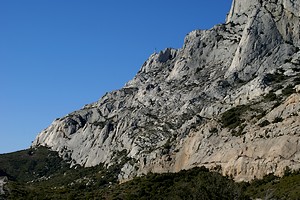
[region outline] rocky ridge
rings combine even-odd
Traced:
[[[232,176],[237,180],[250,180],[256,177],[259,178],[268,173],[283,174],[287,167],[294,169],[300,169],[299,123],[300,101],[299,87],[300,81],[300,33],[300,0],[235,0],[224,24],[217,25],[209,30],[196,30],[188,34],[181,49],[168,48],[161,52],[152,54],[134,78],[121,89],[106,94],[99,101],[85,106],[81,109],[56,120],[38,135],[32,146],[48,146],[74,165],[92,166],[103,163],[108,167],[120,162],[123,166],[118,178],[122,180],[150,172],[175,172],[180,170],[202,165]]]

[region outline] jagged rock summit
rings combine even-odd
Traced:
[[[283,174],[287,167],[294,169],[300,169],[300,118],[299,90],[300,78],[300,33],[300,0],[235,0],[224,24],[217,25],[209,30],[196,30],[188,34],[181,49],[168,49],[151,55],[134,78],[121,89],[106,94],[99,101],[85,106],[81,109],[56,120],[38,135],[32,145],[50,147],[71,163],[86,166],[92,166],[102,163],[109,166],[119,163],[122,167],[119,179],[127,179],[149,172],[174,172],[196,166],[205,166],[232,176],[238,181],[259,178],[268,173]]]

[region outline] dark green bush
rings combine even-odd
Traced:
[[[208,131],[211,133],[218,133],[218,129],[215,127],[212,128]]]
[[[296,77],[295,79],[294,77],[293,83],[296,85],[300,84],[300,77]]]
[[[270,92],[266,95],[264,96],[264,100],[268,102],[271,101],[275,101],[277,98],[276,94],[272,91]]]
[[[246,194],[250,196],[254,199],[259,198],[264,200],[267,196],[268,198],[269,199],[281,199],[298,200],[300,196],[300,175],[299,171],[295,172],[292,172],[288,170],[285,174],[285,176],[281,178],[277,177],[272,174],[266,176],[262,179],[258,180],[258,179],[251,182],[251,183],[246,189]]]
[[[274,83],[279,83],[287,79],[287,77],[282,73],[277,72],[273,74],[266,74],[264,78],[264,82],[268,84],[272,83],[276,82]]]
[[[287,85],[289,86],[285,86],[287,87],[282,90],[282,94],[286,96],[290,95],[296,92],[293,85]]]
[[[137,178],[127,183],[117,186],[106,192],[106,196],[111,196],[111,193],[118,194],[115,198],[124,199],[195,199],[249,199],[244,194],[241,184],[235,183],[234,181],[215,172],[210,172],[204,167],[199,168],[194,168],[190,170],[184,170],[177,173],[155,174],[149,174],[143,177]]]
[[[278,123],[283,121],[283,118],[281,117],[276,117],[273,121],[272,123]]]
[[[241,118],[242,114],[246,112],[246,111],[250,109],[250,106],[246,105],[242,105],[235,107],[228,110],[221,115],[221,123],[222,123],[224,127],[226,127],[230,129],[233,129],[241,125],[244,121],[245,120]]]
[[[260,127],[264,127],[270,124],[271,123],[267,120],[265,120],[259,124]]]

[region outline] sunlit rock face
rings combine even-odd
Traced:
[[[299,143],[300,125],[299,117],[300,111],[299,99],[300,69],[300,38],[299,30],[300,0],[234,0],[225,24],[217,25],[209,30],[196,30],[188,34],[181,49],[168,48],[161,52],[152,54],[134,78],[121,89],[106,94],[99,101],[85,106],[81,109],[56,120],[38,135],[32,146],[47,146],[56,151],[64,158],[72,163],[88,167],[103,163],[107,166],[122,163],[123,167],[119,177],[124,180],[150,172],[173,172],[203,165],[212,169],[218,169],[224,174],[231,175],[237,180],[250,180],[271,173],[281,175],[287,167],[294,169],[300,168],[300,147]]]

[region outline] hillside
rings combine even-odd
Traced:
[[[188,193],[187,191],[183,192],[187,184],[194,186],[200,179],[204,185],[192,189],[196,192],[192,197],[194,198],[198,196],[204,191],[207,193],[205,199],[211,196],[220,197],[222,196],[228,199],[238,198],[243,196],[240,186],[229,179],[215,172],[210,172],[204,168],[185,171],[178,174],[164,174],[162,175],[154,174],[141,178],[136,179],[131,182],[119,185],[117,176],[120,169],[116,166],[106,169],[101,166],[86,168],[78,166],[71,168],[64,160],[59,157],[57,153],[49,150],[46,148],[42,147],[37,149],[30,149],[8,154],[0,155],[0,169],[9,179],[4,188],[5,194],[1,196],[6,199],[87,199],[97,197],[97,199],[110,199],[119,194],[121,199],[160,198],[168,198],[169,194],[165,193],[165,188],[170,191],[181,189],[174,197],[178,196],[177,198]],[[190,183],[185,183],[188,178]],[[157,194],[157,190],[162,191]]]
[[[277,177],[271,174],[260,180],[254,180],[250,184],[245,182],[239,183],[234,182],[230,177],[225,177],[218,173],[220,167],[210,171],[204,167],[185,170],[178,173],[149,174],[132,180],[125,183],[119,184],[117,175],[120,170],[122,165],[117,166],[107,169],[100,165],[95,167],[84,168],[79,166],[71,168],[69,164],[59,157],[57,153],[43,147],[36,149],[30,149],[13,153],[0,155],[0,166],[1,176],[5,175],[8,179],[3,189],[5,194],[0,193],[0,199],[107,199],[195,199],[199,200],[204,199],[226,199],[230,200],[237,199],[267,198],[272,199],[299,199],[300,193],[300,172],[293,173],[287,169],[283,178]]]
[[[108,93],[94,103],[85,105],[82,109],[57,119],[37,136],[31,147],[46,146],[59,153],[61,157],[73,166],[78,165],[86,167],[96,166],[101,164],[106,168],[122,163],[122,167],[118,176],[118,180],[127,180],[140,175],[150,173],[177,172],[184,169],[203,166],[212,169],[220,166],[223,175],[233,176],[236,181],[251,180],[271,173],[282,176],[287,167],[296,170],[300,168],[299,131],[299,93],[300,75],[299,0],[250,0],[235,0],[224,24],[217,25],[209,30],[196,30],[188,34],[181,49],[168,49],[151,55],[134,78],[121,89]]]

